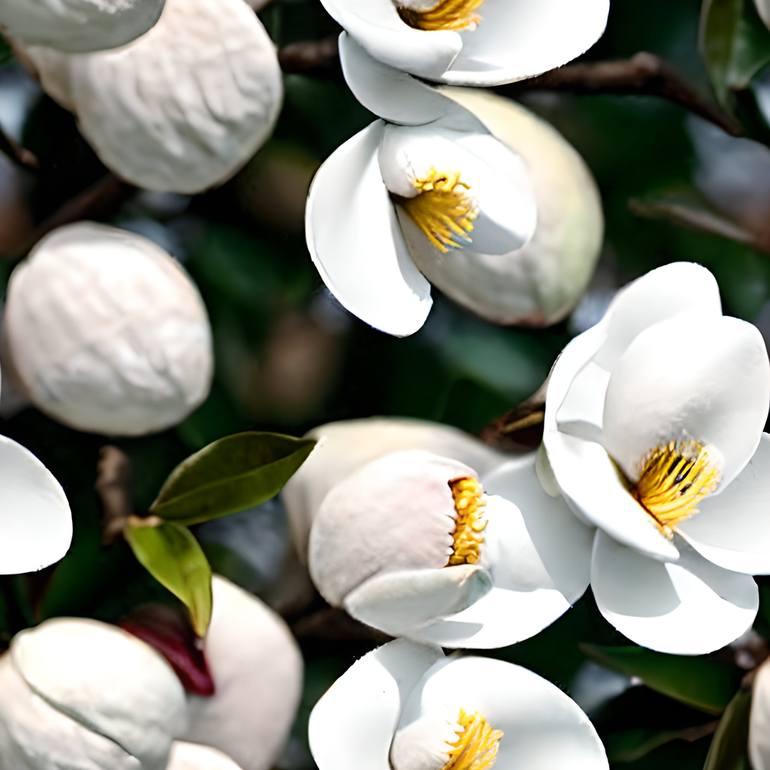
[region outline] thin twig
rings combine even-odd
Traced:
[[[337,35],[314,41],[303,41],[287,45],[280,49],[278,53],[280,66],[285,73],[292,74],[321,75],[326,76],[339,72],[339,65]]]
[[[502,451],[518,452],[529,451],[538,447],[542,440],[545,411],[545,397],[546,385],[545,382],[536,393],[504,415],[488,424],[481,434],[482,441]]]
[[[4,154],[12,163],[22,169],[35,171],[39,169],[39,162],[35,154],[20,145],[0,128],[0,153]]]
[[[131,489],[132,479],[131,464],[129,458],[119,449],[113,446],[106,446],[101,449],[97,470],[96,490],[101,502],[103,511],[103,541],[105,545],[112,544],[123,532],[127,522],[133,517],[134,509]]]

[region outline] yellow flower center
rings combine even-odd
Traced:
[[[443,30],[458,31],[473,29],[481,22],[481,17],[475,13],[485,0],[439,0],[436,4],[423,10],[402,7],[398,7],[399,14],[404,22],[413,28],[430,31],[439,31]]]
[[[697,513],[699,503],[717,489],[719,482],[719,471],[711,460],[707,448],[700,442],[692,440],[670,442],[654,449],[645,458],[639,480],[630,492],[653,518],[663,534],[671,538],[676,525]]]
[[[487,524],[484,514],[485,504],[483,488],[477,479],[468,477],[455,480],[449,483],[453,498],[456,514],[456,524],[453,536],[453,551],[446,566],[454,566],[466,564],[477,564],[480,559],[480,551],[484,541],[484,534]]]
[[[398,198],[399,202],[432,244],[443,253],[447,253],[450,248],[461,248],[458,237],[467,242],[471,241],[469,235],[474,229],[473,223],[478,213],[475,203],[467,194],[471,187],[461,182],[460,172],[444,173],[432,168],[426,176],[415,180],[413,184],[419,192],[414,198]]]
[[[461,708],[457,722],[462,729],[457,735],[456,741],[450,745],[449,758],[441,770],[486,770],[494,765],[497,758],[499,743],[503,736],[503,731],[493,729],[483,716],[479,712],[467,713]]]

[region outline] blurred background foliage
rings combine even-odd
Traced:
[[[372,330],[345,314],[325,292],[304,245],[303,218],[305,193],[314,170],[329,153],[371,120],[332,69],[319,75],[287,75],[285,106],[273,139],[237,177],[222,188],[194,198],[139,193],[117,187],[100,217],[158,240],[183,262],[203,292],[216,336],[217,373],[210,399],[178,428],[159,435],[115,442],[133,461],[137,510],[146,510],[169,471],[187,455],[215,439],[245,429],[273,430],[299,435],[321,422],[380,414],[423,417],[475,432],[539,388],[559,350],[572,334],[597,321],[616,287],[662,263],[688,259],[707,265],[718,276],[727,312],[754,322],[770,334],[770,255],[747,244],[634,214],[631,201],[703,200],[704,155],[738,152],[740,140],[718,136],[720,149],[707,150],[713,129],[678,106],[653,97],[572,95],[529,89],[520,96],[529,107],[554,124],[581,153],[597,178],[608,227],[601,262],[589,293],[569,321],[547,330],[504,329],[479,321],[440,296],[424,330],[401,342]],[[574,609],[537,638],[494,654],[528,666],[571,693],[596,721],[614,766],[631,770],[703,767],[721,713],[738,689],[743,672],[764,655],[760,640],[697,662],[617,647],[627,644],[598,615],[589,593]],[[64,484],[77,521],[72,553],[45,575],[0,580],[0,632],[6,641],[15,630],[56,614],[86,615],[116,622],[145,601],[171,599],[138,565],[123,542],[102,548],[99,503],[93,489],[99,450],[110,438],[71,431],[31,409],[14,410],[12,384],[5,378],[3,431],[33,450]],[[373,642],[366,633],[338,619],[325,621],[324,608],[289,555],[287,528],[278,505],[274,504],[199,529],[213,566],[255,590],[285,614],[300,639],[307,663],[306,692],[292,743],[281,764],[287,768],[312,767],[304,737],[309,709],[327,686]],[[36,228],[68,201],[104,178],[106,172],[79,135],[72,116],[46,98],[3,46],[0,50],[0,122],[5,132],[37,156],[40,169],[27,172],[0,157],[0,289],[17,260],[35,239]],[[613,0],[609,30],[587,59],[627,58],[641,50],[660,55],[705,94],[712,88],[698,45],[700,0]],[[335,27],[316,0],[274,0],[260,15],[278,46],[334,35]],[[745,767],[745,757],[728,740],[745,727],[745,708],[737,701],[724,721],[719,746],[708,758],[708,768]],[[767,223],[770,210],[770,150],[751,145],[760,160],[745,178],[758,209],[754,220]],[[770,589],[765,585],[757,632],[770,632]],[[361,271],[366,269],[366,244],[361,244]],[[734,0],[726,5],[752,13]]]

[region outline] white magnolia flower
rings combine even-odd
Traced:
[[[501,483],[493,474],[487,483],[495,494],[487,495],[476,472],[461,462],[419,450],[392,452],[359,468],[334,486],[325,497],[314,520],[309,543],[309,570],[318,590],[331,605],[345,608],[353,617],[387,633],[451,647],[497,648],[531,637],[557,619],[582,595],[588,585],[591,532],[574,518],[560,499],[545,496],[536,477],[534,454],[520,459]]]
[[[310,189],[306,213],[306,233],[309,252],[326,285],[346,309],[377,329],[399,336],[411,335],[423,325],[431,306],[430,285],[423,273],[422,254],[429,253],[429,261],[467,261],[466,280],[472,281],[486,260],[503,260],[526,244],[535,232],[537,215],[534,191],[525,165],[519,156],[495,136],[474,115],[428,85],[374,61],[345,34],[339,40],[344,72],[358,99],[382,117],[337,149],[319,170]],[[480,316],[488,313],[482,304],[472,307]]]
[[[184,692],[176,676],[166,662],[147,645],[119,629],[96,621],[60,618],[19,634],[14,638],[9,651],[0,660],[0,753],[3,767],[15,770],[105,770],[165,770],[174,735],[182,731],[185,718]]]
[[[750,709],[748,747],[752,770],[770,770],[770,662],[766,661],[756,671],[752,687],[752,700]]]
[[[44,48],[28,48],[45,90],[78,116],[80,129],[106,166],[127,180],[148,190],[194,194],[228,180],[248,161],[271,134],[282,102],[282,78],[274,45],[256,15],[243,0],[167,0],[161,18],[147,34],[120,49],[70,55]]]
[[[213,366],[211,331],[202,298],[184,270],[159,246],[139,235],[103,225],[80,223],[57,229],[41,241],[26,260],[15,269],[10,279],[5,314],[5,327],[14,368],[33,404],[59,421],[80,429],[108,434],[136,435],[164,429],[181,421],[203,401],[209,392]]]
[[[128,43],[146,32],[157,22],[164,5],[164,0],[3,0],[0,10],[0,25],[12,36],[27,44],[48,46],[61,51],[76,52],[93,51],[114,48]]]
[[[186,742],[213,747],[235,762],[243,770],[268,770],[273,767],[284,746],[296,714],[302,688],[302,659],[296,644],[284,622],[258,599],[221,577],[213,578],[213,614],[205,645],[205,654],[215,686],[215,694],[210,697],[188,696],[189,726],[179,737]],[[212,770],[219,770],[219,765],[212,765]]]
[[[607,770],[608,764],[604,748],[591,723],[575,702],[550,682],[521,667],[500,660],[472,657],[445,657],[439,648],[397,640],[367,654],[339,678],[313,709],[309,723],[309,743],[319,770],[487,770],[493,766],[501,770],[551,770],[560,766],[579,770]]]
[[[590,580],[599,609],[620,632],[643,646],[670,653],[704,654],[731,642],[752,625],[758,606],[758,589],[751,575],[770,573],[770,520],[766,517],[770,495],[770,438],[762,433],[770,402],[770,366],[762,337],[753,325],[722,315],[717,283],[706,268],[681,262],[654,270],[619,293],[601,323],[572,340],[555,364],[548,385],[544,443],[556,483],[577,516],[596,528]]]
[[[320,426],[310,431],[306,436],[318,442],[312,453],[282,490],[281,497],[287,513],[296,550],[302,560],[306,560],[310,528],[323,500],[333,486],[367,463],[394,451],[412,449],[419,449],[455,459],[473,468],[483,477],[503,462],[505,456],[486,445],[477,438],[458,429],[437,423],[409,418],[370,418],[336,422]]]
[[[537,75],[565,64],[583,53],[597,41],[605,29],[609,8],[609,0],[539,0],[535,3],[522,3],[509,0],[322,0],[327,12],[372,56],[390,66],[430,80],[454,84],[487,86],[516,81]]]

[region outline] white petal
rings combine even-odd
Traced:
[[[585,52],[600,38],[605,28],[610,4],[608,0],[583,0],[577,3],[572,0],[538,0],[537,4],[525,0],[486,0],[479,10],[482,20],[477,29],[463,33],[463,49],[444,78],[445,82],[457,85],[495,85],[529,78],[563,65]]]
[[[660,652],[689,655],[706,654],[729,644],[751,627],[757,612],[759,599],[757,585],[751,577],[721,569],[707,561],[693,551],[682,548],[678,563],[661,563],[622,546],[599,531],[594,548],[591,582],[597,605],[606,619],[633,642]]]
[[[432,87],[401,70],[389,66],[369,55],[353,37],[343,31],[339,40],[339,49],[342,68],[347,84],[359,102],[376,115],[391,123],[410,125],[423,125],[444,117],[449,113],[456,115],[464,115],[468,124],[479,128],[480,124],[466,111],[461,109],[451,100]]]
[[[346,597],[343,607],[355,618],[392,636],[403,636],[422,641],[434,641],[429,637],[424,639],[421,627],[444,616],[459,612],[477,602],[492,588],[492,581],[488,572],[479,566],[462,565],[438,569],[389,572],[371,578]]]
[[[768,28],[770,28],[770,0],[755,0],[755,4],[758,12],[760,16]]]
[[[392,0],[321,0],[326,10],[371,56],[392,67],[429,79],[440,79],[462,48],[462,39],[458,33],[450,31],[427,32],[412,28],[402,21]]]
[[[763,434],[757,451],[745,468],[724,491],[705,500],[699,505],[699,511],[695,516],[679,525],[678,532],[706,559],[726,569],[749,574],[770,574],[770,519],[767,512],[770,507],[770,435]]]
[[[389,751],[401,710],[411,691],[423,675],[443,654],[440,649],[400,639],[374,650],[353,665],[327,692],[318,702],[311,713],[308,729],[310,748],[319,770],[390,770]]]
[[[706,269],[696,264],[680,262],[669,264],[651,271],[628,285],[613,300],[602,323],[606,325],[608,338],[596,357],[596,363],[609,371],[636,336],[651,325],[684,312],[692,313],[696,312],[719,317],[722,313],[718,286],[712,274]]]
[[[377,155],[385,124],[377,121],[344,144],[321,166],[311,186],[307,203],[306,224],[307,243],[312,259],[328,288],[346,309],[374,327],[397,336],[408,336],[421,328],[431,308],[430,286],[414,265],[406,247],[392,202],[381,177]]]
[[[555,767],[568,767],[574,770],[606,770],[608,766],[603,746],[588,718],[572,700],[554,685],[524,668],[498,660],[464,656],[437,662],[414,689],[405,706],[399,728],[404,728],[422,718],[434,720],[438,717],[457,718],[460,708],[471,713],[478,710],[493,728],[503,731],[496,766],[502,768],[526,768],[530,770],[551,770]]]
[[[242,770],[234,761],[216,749],[205,746],[178,741],[174,743],[166,770]]]
[[[645,457],[651,450],[672,440],[691,439],[716,447],[723,461],[721,483],[722,489],[739,473],[755,452],[761,437],[770,402],[770,364],[763,339],[756,327],[738,319],[696,314],[684,314],[653,325],[637,336],[612,371],[605,400],[603,444],[631,480],[637,479]]]
[[[492,590],[464,611],[416,631],[414,637],[448,647],[495,648],[509,645],[534,636],[566,612],[585,591],[589,582],[592,540],[592,532],[571,513],[561,498],[550,497],[540,486],[535,470],[535,454],[512,461],[491,474],[484,482],[487,492],[492,494],[487,503],[488,526],[485,532],[484,563],[488,565],[493,583]]]
[[[302,659],[295,641],[282,619],[259,600],[220,576],[215,576],[213,582],[213,615],[206,641],[205,651],[216,689],[212,697],[188,697],[189,723],[187,731],[179,736],[185,740],[215,747],[237,762],[243,770],[268,770],[273,767],[283,749],[296,713],[302,689]]]
[[[757,670],[753,685],[753,691],[749,722],[749,730],[748,748],[752,770],[770,770],[770,661],[766,661]]]
[[[0,509],[2,513],[0,528],[0,574],[13,574],[39,570],[61,559],[69,548],[72,536],[72,523],[70,507],[61,486],[41,462],[29,451],[9,438],[0,436]]]

